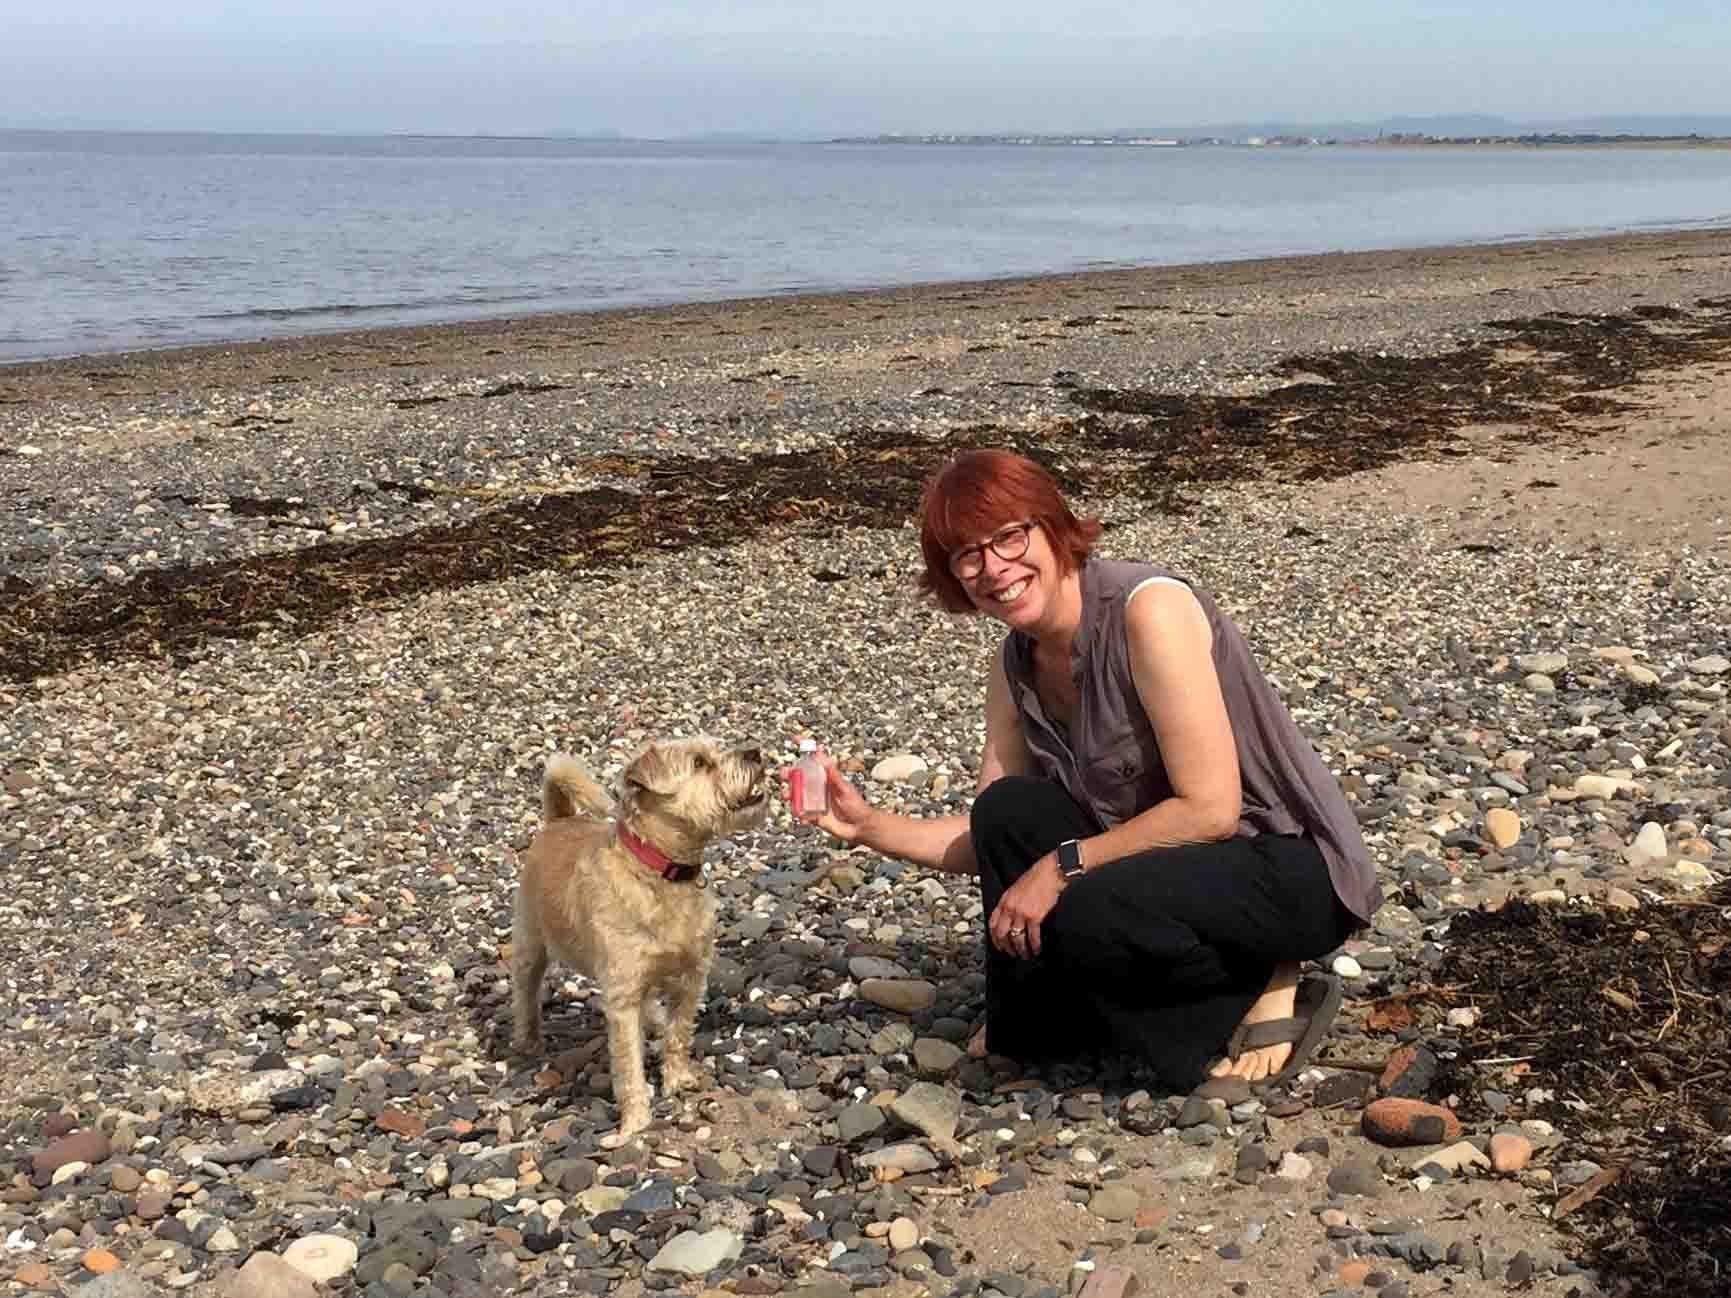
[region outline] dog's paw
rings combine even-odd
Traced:
[[[703,1089],[704,1077],[688,1063],[664,1063],[662,1070],[662,1086],[664,1094],[670,1096],[683,1092]]]
[[[598,1144],[604,1149],[611,1150],[621,1147],[650,1125],[651,1119],[650,1111],[646,1107],[640,1110],[632,1109],[623,1113],[617,1130],[600,1138]]]

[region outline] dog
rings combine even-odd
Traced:
[[[701,878],[702,853],[709,841],[762,825],[770,797],[762,757],[755,748],[725,749],[705,738],[652,742],[632,759],[623,772],[617,802],[576,758],[561,753],[549,759],[542,781],[543,824],[525,854],[515,902],[512,961],[514,1050],[529,1057],[543,1055],[541,988],[550,958],[556,958],[599,981],[606,1022],[613,1094],[621,1112],[617,1138],[623,1140],[650,1124],[650,1103],[644,1063],[645,1019],[665,1024],[661,1081],[668,1096],[698,1086],[689,1049],[714,947],[715,905]]]

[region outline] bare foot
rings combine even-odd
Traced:
[[[985,1058],[988,1052],[986,1042],[986,1027],[983,1021],[969,1039],[966,1049],[967,1056],[976,1059]]]
[[[1210,1069],[1210,1075],[1216,1077],[1234,1076],[1249,1082],[1258,1082],[1279,1072],[1291,1057],[1294,1046],[1288,1042],[1247,1050],[1235,1058],[1223,1058]],[[1278,966],[1262,994],[1246,1013],[1243,1025],[1292,1017],[1296,1005],[1296,991],[1299,979],[1299,966],[1295,963]]]

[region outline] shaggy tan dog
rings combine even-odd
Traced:
[[[531,1056],[542,1054],[541,986],[551,956],[598,980],[607,1024],[613,1095],[620,1108],[619,1138],[627,1137],[649,1125],[650,1101],[644,1066],[644,1016],[664,1022],[662,1081],[666,1095],[698,1084],[690,1058],[691,1037],[714,946],[715,906],[701,878],[702,851],[710,840],[762,824],[769,802],[762,760],[756,749],[724,749],[703,738],[651,744],[626,766],[618,803],[573,756],[556,755],[547,763],[543,783],[544,824],[526,852],[516,900],[512,961],[515,1050]]]

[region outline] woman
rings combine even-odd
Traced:
[[[1272,1085],[1297,1073],[1339,1007],[1339,982],[1328,974],[1299,979],[1299,962],[1330,952],[1373,915],[1381,900],[1373,867],[1344,794],[1259,670],[1241,633],[1206,594],[1158,568],[1089,557],[1101,525],[1075,518],[1044,468],[1008,451],[975,451],[960,456],[929,483],[922,508],[923,589],[951,612],[983,612],[1009,628],[990,674],[978,793],[971,815],[921,820],[878,811],[829,763],[829,810],[806,818],[840,839],[924,866],[979,874],[987,917],[987,1020],[972,1049],[1028,1059],[1109,1046],[1139,1053],[1165,1083],[1187,1090],[1209,1076]]]

